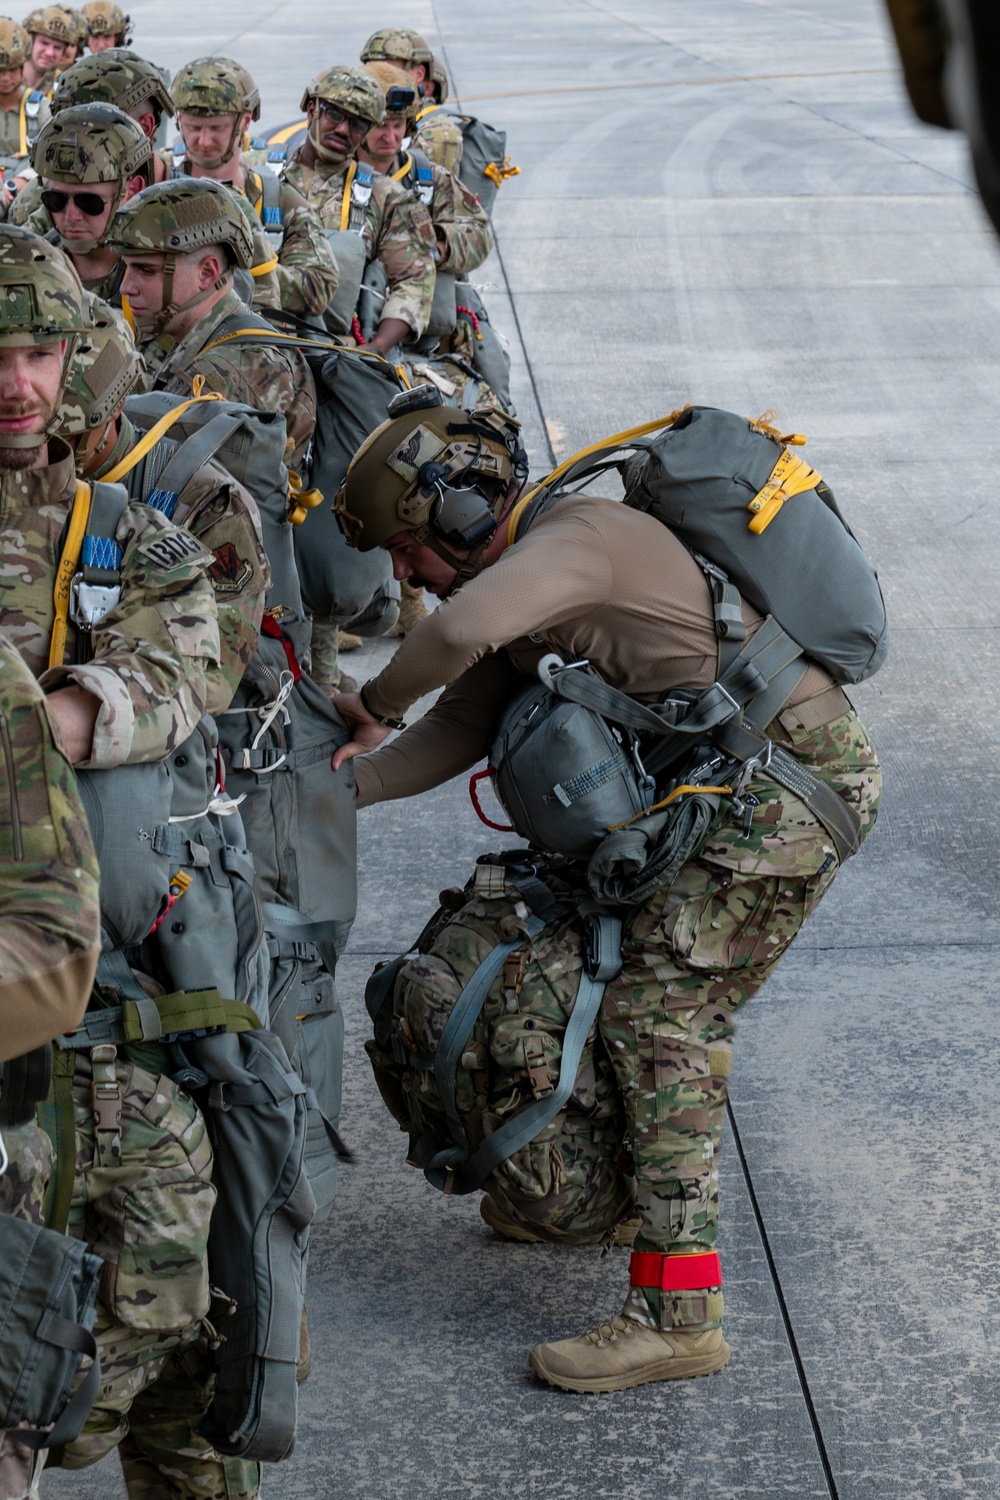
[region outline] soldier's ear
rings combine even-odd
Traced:
[[[126,202],[133,197],[146,186],[145,179],[141,176],[137,175],[130,178],[127,183],[123,201]]]

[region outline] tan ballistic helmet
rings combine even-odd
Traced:
[[[40,178],[67,183],[119,183],[122,195],[129,179],[144,172],[153,157],[151,144],[138,123],[112,104],[94,103],[63,108],[40,131],[32,151],[32,166]]]
[[[350,66],[333,66],[316,75],[307,85],[300,103],[300,108],[306,110],[310,102],[327,102],[337,105],[346,113],[366,121],[371,125],[379,125],[384,118],[385,103],[382,91],[371,75],[362,68]]]
[[[130,330],[121,314],[99,298],[86,293],[93,318],[93,327],[81,338],[72,360],[59,412],[59,435],[72,439],[107,426],[137,383],[143,364]]]
[[[93,316],[72,261],[59,248],[21,226],[5,225],[0,236],[0,347],[28,347],[65,340],[69,343],[63,373],[63,386],[68,378],[70,363],[81,336],[92,330]],[[57,430],[58,422],[58,409],[43,434],[0,434],[0,447],[15,449],[36,448]]]
[[[195,60],[185,65],[174,78],[170,91],[177,110],[208,115],[241,115],[249,112],[254,120],[259,119],[261,107],[259,91],[250,73],[234,60],[219,56],[210,56]]]
[[[81,13],[86,23],[88,34],[95,36],[114,36],[118,46],[126,46],[130,38],[131,28],[131,20],[113,0],[91,0],[81,7]]]
[[[439,105],[444,103],[449,97],[450,87],[448,75],[444,65],[437,58],[433,58],[429,68],[429,75],[433,90],[433,97]]]
[[[88,28],[86,20],[81,11],[69,6],[62,6],[68,17],[74,34],[73,40],[78,49],[86,46],[88,33]]]
[[[401,63],[417,63],[430,64],[433,60],[433,55],[424,38],[417,32],[401,28],[383,28],[372,34],[364,45],[361,54],[361,62],[386,61]]]
[[[68,45],[77,43],[78,27],[67,7],[52,5],[33,10],[24,18],[23,27],[31,36],[43,35]]]
[[[477,409],[469,411],[446,405],[415,406],[425,392],[431,400],[431,387],[418,387],[396,399],[412,408],[384,423],[369,436],[356,453],[334,502],[339,527],[351,546],[366,552],[382,546],[399,531],[409,531],[451,563],[455,563],[454,553],[439,549],[437,540],[468,548],[485,542],[493,533],[512,478],[523,477],[525,460],[516,420],[496,410]]]
[[[139,254],[146,251],[171,255],[185,254],[217,244],[225,244],[240,268],[251,269],[254,256],[253,234],[249,222],[236,197],[226,186],[212,179],[180,177],[145,189],[123,206],[115,216],[108,239],[109,246],[121,254]]]
[[[0,70],[14,70],[22,67],[30,52],[31,40],[25,29],[11,18],[0,18]]]
[[[75,62],[56,79],[51,98],[51,111],[55,114],[73,105],[109,102],[127,114],[149,101],[171,116],[174,112],[173,101],[156,66],[127,48],[115,48],[83,57]]]
[[[365,63],[364,70],[376,80],[386,99],[385,117],[402,114],[409,120],[413,120],[420,105],[420,96],[410,76],[402,69],[390,63],[382,62]],[[390,89],[399,89],[407,91],[412,97],[412,102],[402,110],[390,108]]]

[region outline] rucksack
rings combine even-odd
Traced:
[[[315,1096],[310,1104],[307,1164],[321,1219],[330,1212],[336,1187],[338,1158],[346,1153],[338,1135],[343,1051],[343,1019],[333,983],[337,954],[346,941],[356,909],[354,774],[331,774],[330,758],[348,734],[324,692],[302,673],[298,659],[308,638],[289,520],[298,492],[289,492],[284,460],[284,418],[228,402],[178,403],[178,398],[157,393],[129,399],[126,412],[139,428],[148,428],[177,409],[183,412],[134,480],[148,494],[177,493],[207,457],[215,457],[257,500],[265,546],[272,569],[269,609],[256,653],[228,709],[216,718],[230,797],[239,801],[266,938],[263,956],[270,969],[265,1017]]]
[[[763,419],[754,421],[713,409],[687,406],[666,417],[607,439],[564,462],[521,501],[510,519],[509,542],[565,494],[576,491],[609,469],[620,470],[625,488],[624,503],[655,516],[685,544],[704,571],[711,594],[718,645],[717,681],[702,692],[672,697],[660,705],[639,704],[600,679],[586,664],[565,665],[554,655],[543,665],[542,678],[554,694],[596,712],[632,735],[652,737],[653,749],[641,757],[647,772],[661,775],[708,741],[747,776],[757,769],[799,795],[831,835],[841,861],[858,850],[859,824],[851,808],[811,774],[805,765],[769,741],[764,731],[796,689],[812,657],[839,682],[860,682],[879,669],[888,649],[888,622],[876,572],[847,526],[822,478],[791,451],[806,440],[798,435],[784,437]],[[748,641],[741,612],[741,590],[766,620]]]
[[[477,196],[487,213],[491,213],[497,192],[507,178],[520,174],[521,168],[512,165],[506,153],[507,136],[505,132],[475,117],[449,111],[458,122],[463,136],[463,150],[458,175],[463,184]]]
[[[366,1046],[384,1102],[409,1137],[408,1158],[437,1189],[461,1195],[484,1187],[516,1216],[560,1233],[600,1233],[613,1227],[630,1207],[631,1191],[619,1163],[625,1132],[621,1098],[595,1025],[605,984],[621,970],[621,926],[560,873],[523,850],[482,857],[466,890],[444,892],[441,907],[411,952],[375,970],[365,995],[375,1034]]]
[[[23,1219],[0,1213],[0,1429],[32,1450],[59,1446],[76,1440],[100,1387],[101,1369],[94,1335],[95,1300],[103,1263],[80,1242]],[[90,1367],[74,1395],[69,1394],[84,1357],[89,1357]]]

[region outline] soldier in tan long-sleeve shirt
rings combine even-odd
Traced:
[[[416,794],[467,769],[485,756],[502,706],[546,651],[570,661],[587,660],[607,682],[635,698],[655,701],[676,688],[706,689],[717,676],[717,642],[710,594],[701,569],[678,538],[652,517],[609,500],[567,496],[523,526],[516,498],[524,480],[523,455],[503,421],[440,407],[408,413],[378,429],[357,458],[337,501],[345,531],[362,549],[380,545],[392,554],[396,578],[414,580],[442,598],[441,606],[407,636],[393,660],[359,692],[335,699],[354,734],[334,763],[369,750],[355,764],[360,805]],[[721,1267],[717,1253],[718,1157],[736,1013],[761,986],[840,868],[830,834],[804,802],[758,770],[742,816],[727,816],[674,878],[626,913],[623,970],[606,988],[598,1027],[625,1103],[642,1222],[623,1309],[595,1330],[532,1350],[529,1364],[539,1377],[568,1390],[604,1391],[720,1370],[730,1355],[722,1334]],[[844,694],[818,664],[811,663],[766,733],[854,810],[861,839],[871,830],[878,809],[880,774],[875,752]],[[439,701],[390,745],[377,748],[418,697],[443,686]],[[743,604],[748,637],[763,620]]]

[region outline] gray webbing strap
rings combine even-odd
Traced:
[[[139,1017],[142,1030],[142,1041],[157,1041],[162,1034],[159,1012],[153,999],[143,990],[120,950],[114,949],[103,952],[98,960],[97,973],[97,982],[113,989],[120,999],[133,1002]],[[87,1013],[84,1018],[85,1023],[90,1015],[101,1015],[98,1011]]]
[[[270,936],[291,939],[295,941],[317,943],[337,941],[342,934],[342,924],[335,920],[309,921],[295,907],[269,902],[261,902],[265,931]]]
[[[118,525],[129,499],[127,488],[121,484],[96,481],[91,484],[91,500],[86,529],[87,536],[111,544],[108,548],[102,550],[99,563],[88,562],[85,557],[81,564],[81,572],[84,583],[106,587],[120,584],[120,563],[121,553],[115,540]],[[118,561],[112,564],[111,553],[116,553]]]
[[[60,1316],[49,1309],[40,1318],[36,1331],[36,1338],[61,1349],[81,1354],[91,1360],[91,1366],[84,1379],[64,1408],[53,1427],[42,1429],[19,1427],[2,1429],[16,1436],[18,1442],[35,1452],[45,1448],[57,1448],[77,1438],[97,1396],[101,1381],[101,1365],[96,1341],[89,1330]]]
[[[508,955],[528,940],[537,936],[547,924],[540,918],[532,916],[523,923],[523,932],[514,939],[495,946],[479,965],[465,986],[444,1028],[437,1048],[434,1069],[435,1079],[452,1138],[458,1150],[457,1160],[464,1161],[468,1155],[468,1139],[456,1104],[456,1080],[460,1059],[484,1005],[493,981],[500,972]],[[455,1152],[440,1152],[424,1173],[433,1182],[430,1172],[441,1165],[450,1168],[454,1165]],[[440,1161],[440,1157],[449,1157],[448,1162]]]
[[[210,461],[217,451],[250,420],[245,413],[220,412],[180,444],[159,476],[157,488],[179,495],[201,467]]]
[[[565,1106],[573,1091],[584,1046],[598,1015],[608,980],[593,978],[584,970],[563,1039],[558,1082],[552,1094],[538,1100],[486,1138],[461,1172],[465,1191],[480,1187],[493,1169],[515,1154],[537,1136]],[[603,920],[615,923],[616,936],[609,941],[621,951],[622,924],[620,919],[607,914]],[[469,1188],[464,1186],[466,1179],[472,1179]]]

